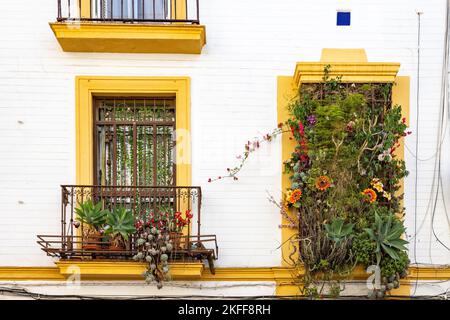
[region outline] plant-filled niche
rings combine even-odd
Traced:
[[[299,283],[303,294],[312,297],[324,295],[338,295],[341,290],[341,283],[357,265],[367,266],[376,265],[381,271],[381,281],[369,292],[369,296],[381,298],[392,289],[399,287],[401,278],[406,276],[409,263],[406,244],[402,237],[405,231],[402,220],[404,212],[400,187],[401,181],[407,174],[404,161],[396,156],[395,150],[399,147],[399,140],[408,134],[406,122],[401,113],[401,106],[392,104],[392,83],[342,83],[341,77],[329,78],[330,65],[324,69],[323,82],[302,84],[297,95],[288,106],[290,117],[269,134],[246,143],[243,155],[238,156],[239,164],[233,168],[228,168],[226,175],[208,180],[210,182],[225,178],[238,179],[237,175],[251,153],[256,151],[262,143],[272,141],[275,136],[287,133],[296,145],[289,159],[284,162],[284,173],[289,174],[290,186],[284,193],[280,202],[270,195],[269,200],[278,206],[286,223],[280,227],[295,229],[295,235],[289,239],[293,251],[288,257],[294,266],[304,266],[305,273],[301,275]]]

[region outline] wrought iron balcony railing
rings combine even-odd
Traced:
[[[173,240],[176,244],[168,257],[170,261],[183,261],[208,260],[212,272],[214,267],[213,261],[218,257],[217,239],[215,235],[201,235],[201,202],[202,196],[200,187],[187,187],[169,186],[165,187],[137,186],[82,186],[66,185],[61,187],[61,229],[59,235],[38,235],[38,243],[49,256],[65,259],[117,259],[124,260],[131,259],[137,252],[137,234],[131,235],[125,246],[119,249],[111,245],[111,241],[108,237],[104,236],[95,240],[85,238],[83,230],[89,226],[77,223],[76,210],[82,204],[89,200],[96,204],[101,203],[103,209],[107,209],[111,211],[119,206],[131,211],[136,221],[143,221],[150,224],[150,218],[162,213],[173,212],[184,212],[188,210],[192,216],[189,223],[177,234]]]
[[[75,22],[79,21],[104,22],[131,23],[174,23],[199,24],[199,0],[58,0],[58,11],[57,22]]]

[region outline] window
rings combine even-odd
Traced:
[[[338,11],[337,14],[337,26],[350,26],[351,18],[351,12],[347,11]]]
[[[156,20],[164,20],[169,18],[169,5],[168,0],[91,0],[92,12],[93,18],[112,19],[110,18],[123,20],[124,19]]]
[[[165,97],[139,97],[135,98],[125,97],[96,97],[94,103],[95,109],[94,118],[94,152],[95,184],[107,186],[176,186],[175,157],[175,98]]]

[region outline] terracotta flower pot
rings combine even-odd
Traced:
[[[125,243],[121,244],[119,244],[111,243],[109,247],[109,250],[112,251],[124,251],[128,248],[126,248],[126,244]]]
[[[96,251],[101,250],[101,246],[102,236],[99,232],[95,231],[83,236],[83,242],[82,246],[83,250],[85,250]]]
[[[172,242],[173,247],[175,250],[180,249],[181,249],[181,238],[183,235],[183,233],[179,232],[170,232],[169,235]]]
[[[112,238],[110,240],[110,244],[108,249],[111,251],[125,251],[127,248],[127,244],[124,239],[122,239],[119,235],[118,237]]]

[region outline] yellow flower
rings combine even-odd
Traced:
[[[383,197],[387,199],[389,202],[391,199],[391,194],[385,191],[383,193]]]
[[[372,178],[371,185],[372,187],[379,192],[382,193],[383,191],[384,186],[380,179],[374,178],[373,180]]]

